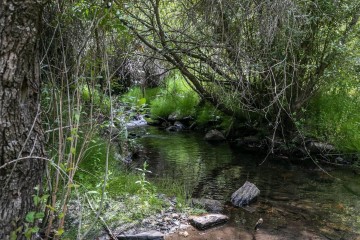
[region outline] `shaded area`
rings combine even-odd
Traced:
[[[333,170],[329,172],[331,176],[318,169],[310,169],[275,160],[267,161],[262,165],[257,165],[264,159],[261,157],[243,153],[230,149],[226,143],[214,145],[205,142],[202,136],[192,133],[166,133],[153,128],[147,128],[148,134],[140,140],[144,147],[146,156],[154,178],[171,180],[186,187],[193,197],[201,197],[219,200],[226,205],[224,213],[230,217],[230,221],[224,227],[227,231],[244,232],[252,232],[256,222],[260,217],[264,219],[264,223],[256,234],[264,234],[270,238],[255,238],[259,239],[273,239],[269,236],[285,237],[283,239],[355,239],[360,236],[360,203],[358,199],[360,179],[359,175],[355,175],[350,169]],[[239,188],[247,180],[253,182],[261,191],[258,201],[250,209],[233,208],[229,202],[231,194]],[[306,237],[296,238],[302,232]]]

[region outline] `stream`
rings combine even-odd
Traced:
[[[326,168],[327,173],[314,166],[306,167],[292,164],[287,160],[274,159],[263,162],[265,156],[240,152],[239,150],[230,148],[227,143],[212,144],[204,141],[203,136],[192,132],[171,133],[151,127],[132,130],[146,132],[138,141],[144,146],[144,154],[149,165],[149,169],[152,173],[151,178],[164,179],[173,181],[187,189],[192,198],[207,198],[221,201],[225,206],[224,214],[230,217],[230,221],[220,228],[238,229],[236,231],[253,231],[255,224],[260,217],[264,220],[261,230],[278,239],[360,239],[360,175],[348,168],[336,169]],[[256,184],[261,192],[256,202],[250,205],[250,210],[232,207],[230,203],[230,195],[244,184],[246,180]]]

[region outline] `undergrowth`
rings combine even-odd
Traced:
[[[311,102],[306,121],[307,127],[307,134],[327,141],[335,145],[337,149],[346,152],[360,152],[360,95],[357,88],[350,89],[338,88],[334,87],[328,91],[322,93]]]

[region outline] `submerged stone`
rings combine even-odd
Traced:
[[[207,229],[220,224],[227,222],[230,219],[226,216],[221,214],[206,214],[208,215],[200,216],[195,216],[189,217],[189,221],[191,225],[192,225],[198,229],[201,230]]]
[[[207,212],[212,213],[217,213],[222,212],[224,208],[222,203],[221,202],[217,200],[207,199],[202,198],[200,199],[194,198],[192,199],[191,200],[191,205],[194,206],[199,206],[205,209]]]
[[[133,235],[121,235],[117,237],[120,240],[163,240],[165,235],[160,232],[153,230],[150,231],[141,233]]]
[[[226,140],[225,136],[219,131],[215,129],[213,129],[206,133],[205,138],[203,138],[207,141],[222,141]]]
[[[257,197],[260,193],[260,191],[254,184],[247,181],[246,181],[242,187],[241,187],[236,191],[232,194],[231,199],[232,204],[238,207],[242,207],[248,205],[252,202],[256,200]]]

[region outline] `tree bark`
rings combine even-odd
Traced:
[[[37,39],[44,0],[31,0],[15,1],[3,0],[0,4],[0,187],[0,239],[11,239],[25,239],[23,233],[26,229],[24,224],[26,214],[34,209],[33,196],[35,192],[34,187],[40,185],[45,163],[39,157],[44,157],[43,142],[43,134],[39,116],[40,92],[39,63],[38,58]]]

